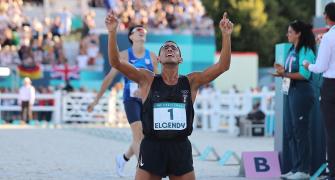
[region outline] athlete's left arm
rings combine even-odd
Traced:
[[[152,52],[150,52],[150,56],[152,61],[154,73],[157,74],[158,74],[158,63],[156,54]]]
[[[222,34],[222,47],[219,62],[216,63],[202,72],[195,72],[188,75],[188,78],[190,82],[192,91],[195,90],[197,91],[200,86],[208,83],[212,81],[220,75],[229,69],[230,65],[231,55],[231,35],[233,28],[233,24],[227,17],[227,16],[226,12],[220,22],[220,27]]]

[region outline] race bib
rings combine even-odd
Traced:
[[[187,125],[186,120],[186,115],[185,104],[183,103],[173,103],[166,102],[162,103],[155,103],[154,106],[154,121],[153,125],[154,130],[181,130],[186,129]]]
[[[138,84],[136,83],[131,82],[130,84],[129,82],[130,93],[130,97],[136,97],[138,96],[135,96],[135,92],[138,91]]]
[[[289,90],[290,86],[290,83],[291,79],[289,78],[283,78],[282,85],[282,90],[284,94],[288,95]]]

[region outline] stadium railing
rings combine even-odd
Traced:
[[[265,135],[269,136],[273,135],[274,125],[274,101],[275,91],[266,91],[268,92],[250,93],[221,93],[199,94],[194,104],[195,111],[194,126],[195,129],[199,129],[213,131],[225,131],[231,134],[235,134],[238,128],[236,125],[237,117],[242,117],[247,115],[252,109],[254,103],[260,103],[260,109],[266,114],[265,123]],[[100,100],[91,113],[87,112],[87,107],[93,100],[96,94],[92,92],[83,92],[65,93],[57,90],[54,94],[47,95],[43,94],[36,94],[36,100],[49,99],[53,99],[55,103],[51,106],[33,105],[32,110],[36,112],[43,111],[53,111],[52,122],[56,124],[61,124],[69,122],[96,122],[111,123],[115,125],[122,124],[127,124],[127,122],[123,107],[122,96],[117,96],[116,92],[106,93]],[[2,112],[20,111],[20,106],[3,104],[3,100],[17,99],[18,94],[0,94],[0,100],[1,104],[0,109],[0,120]]]

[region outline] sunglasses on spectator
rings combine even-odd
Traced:
[[[131,35],[132,34],[137,31],[138,32],[147,33],[147,30],[145,28],[141,27],[137,27],[135,28],[131,31]]]

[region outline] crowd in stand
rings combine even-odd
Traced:
[[[214,34],[213,22],[211,18],[208,17],[200,0],[137,0],[133,1],[119,0],[91,0],[91,6],[105,6],[109,10],[113,10],[117,14],[121,21],[120,30],[126,30],[130,26],[136,24],[142,24],[149,28],[151,32],[163,33],[167,34],[172,33],[192,33],[202,35]]]
[[[72,16],[68,9],[65,8],[60,12],[51,17],[45,17],[44,19],[30,18],[23,13],[23,0],[11,0],[7,1],[1,0],[0,5],[0,66],[21,65],[25,67],[33,67],[37,64],[43,64],[54,65],[63,64],[66,62],[82,65],[86,63],[84,58],[78,58],[85,63],[72,60],[68,61],[66,55],[66,50],[64,47],[64,36],[71,33]],[[88,59],[86,64],[94,64],[99,52],[97,39],[97,35],[91,35],[90,32],[94,27],[94,13],[90,12],[83,16],[82,38],[80,45],[81,51],[81,55],[87,55]]]
[[[23,2],[19,0],[14,0],[10,1],[2,1],[0,4],[0,36],[1,52],[0,50],[1,65],[21,64],[27,67],[31,67],[37,64],[45,64],[60,63],[65,60],[62,40],[61,36],[65,33],[65,29],[61,29],[62,21],[59,16],[53,19],[47,17],[42,21],[35,19],[30,19],[23,13],[22,8]]]
[[[85,68],[89,65],[103,64],[101,62],[97,63],[97,59],[102,59],[99,50],[99,40],[98,35],[95,31],[95,15],[94,11],[86,12],[82,17],[81,41],[78,43],[79,49],[76,59],[68,59],[66,53],[64,46],[64,36],[71,33],[72,15],[69,9],[65,8],[60,12],[52,15],[51,17],[44,17],[44,19],[31,18],[24,14],[23,7],[23,0],[0,0],[0,66],[17,65],[22,65],[26,67],[32,67],[38,64],[56,65],[65,63],[76,64],[81,68]],[[136,24],[142,24],[149,28],[152,33],[184,33],[207,34],[214,34],[213,22],[206,14],[203,6],[200,0],[137,0],[133,1],[117,0],[90,0],[91,6],[103,6],[110,10],[112,9],[119,17],[121,21],[120,29],[126,31],[129,26]]]

